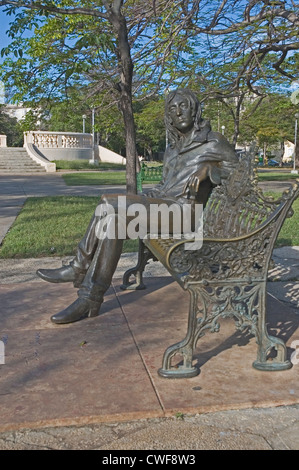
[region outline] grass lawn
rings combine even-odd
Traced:
[[[294,213],[292,217],[286,219],[278,236],[275,247],[288,246],[299,246],[299,197],[294,202],[292,206]],[[281,196],[281,193],[273,192],[265,192],[265,195],[272,196],[275,198]]]
[[[108,169],[113,170],[125,170],[125,165],[117,164],[118,163],[101,162],[97,165],[92,164],[87,160],[56,160],[52,161],[56,164],[56,170],[88,170],[99,171]]]
[[[48,256],[67,256],[75,254],[76,246],[83,236],[99,200],[97,197],[56,196],[58,197],[46,197],[28,198],[22,210],[4,240],[3,244],[0,248],[0,258],[36,258]],[[124,252],[137,251],[139,243],[135,240],[129,240],[124,243]]]
[[[292,174],[291,172],[287,172],[283,171],[284,172],[279,172],[279,170],[275,170],[277,171],[265,172],[259,172],[258,170],[258,180],[261,181],[284,181],[294,179],[299,179],[299,174]]]
[[[28,198],[22,210],[4,240],[3,244],[0,248],[0,258],[35,258],[49,256],[70,256],[74,254],[78,243],[84,234],[93,213],[99,201],[99,197],[57,196],[55,197],[44,197]],[[286,246],[299,245],[299,197],[293,204],[294,216],[286,220],[278,238],[276,246]],[[124,252],[138,251],[138,240],[129,240],[124,242]],[[266,194],[277,198],[279,193],[268,192]]]
[[[113,168],[112,164],[107,164],[107,170],[101,171],[106,165],[102,164],[97,171],[84,172],[80,173],[68,173],[61,175],[68,186],[93,185],[126,185],[126,174],[124,169],[121,171],[116,165],[114,171],[108,171]],[[299,178],[299,174],[292,174],[291,172],[281,171],[278,169],[268,172],[258,171],[258,177],[259,181],[285,181]],[[82,169],[88,168],[88,162],[80,162],[81,168]],[[64,162],[63,164],[67,169],[68,162]],[[74,164],[77,162],[72,162],[72,168],[75,169]]]
[[[93,185],[126,185],[126,175],[125,171],[94,171],[96,172],[80,173],[67,173],[62,175],[65,182],[68,186]]]

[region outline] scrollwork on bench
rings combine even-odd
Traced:
[[[266,326],[266,287],[268,271],[275,242],[279,232],[286,218],[292,215],[292,204],[299,194],[299,180],[277,200],[265,196],[258,187],[255,172],[251,165],[250,157],[246,156],[232,175],[221,185],[214,189],[204,210],[203,241],[201,248],[194,250],[185,250],[185,244],[194,241],[189,239],[172,240],[144,238],[143,243],[156,259],[163,263],[173,277],[183,289],[189,292],[190,298],[187,336],[181,341],[167,348],[164,354],[163,361],[159,374],[164,377],[192,377],[198,374],[198,370],[193,364],[193,352],[199,339],[208,331],[217,332],[220,327],[219,319],[229,317],[235,321],[236,328],[242,330],[247,329],[255,335],[258,348],[257,359],[252,365],[259,370],[288,370],[292,364],[287,360],[285,343],[280,339],[269,335]],[[182,357],[182,364],[173,365],[173,358],[177,355]],[[277,356],[270,357],[274,349]]]

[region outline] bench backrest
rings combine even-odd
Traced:
[[[257,178],[250,155],[245,155],[236,169],[223,184],[214,189],[204,210],[204,237],[223,238],[230,239],[251,233],[268,223],[270,219],[281,212],[292,195],[289,191],[280,198],[275,200],[270,197],[266,197],[258,186]]]
[[[190,238],[174,239],[145,239],[144,243],[151,251],[167,268],[182,286],[194,283],[229,281],[239,283],[243,279],[266,279],[273,248],[277,237],[285,218],[292,215],[291,205],[299,194],[299,180],[278,199],[266,197],[258,186],[255,171],[252,165],[250,156],[244,156],[236,169],[225,182],[213,189],[212,193],[204,210],[203,225],[203,244],[192,244],[194,239]]]

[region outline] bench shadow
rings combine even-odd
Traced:
[[[237,330],[231,335],[215,347],[207,351],[202,351],[198,352],[198,348],[200,347],[200,338],[197,344],[197,352],[195,349],[194,358],[196,367],[200,368],[207,362],[214,357],[217,356],[226,350],[230,349],[235,346],[243,347],[249,344],[250,340],[255,336],[247,329],[242,331]],[[270,313],[267,324],[267,331],[269,335],[282,339],[287,344],[299,327],[299,319],[298,315],[287,313],[284,318],[283,318],[275,312],[272,316]],[[287,346],[287,358],[289,361],[294,349]],[[232,325],[233,323],[233,319],[231,319]]]

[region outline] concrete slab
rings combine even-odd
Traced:
[[[268,280],[275,281],[292,281],[299,280],[299,246],[286,246],[274,249],[272,258],[275,264],[273,268],[269,272]]]
[[[74,298],[74,289],[64,286],[36,284],[32,285],[8,285],[0,287],[1,303],[1,337],[5,344],[5,364],[0,366],[1,412],[0,431],[22,428],[42,427],[51,425],[88,424],[93,422],[119,419],[124,420],[162,415],[161,408],[148,376],[144,371],[144,366],[116,298],[112,292],[108,293],[102,315],[98,318],[60,327],[52,324],[49,317],[56,310],[68,305]]]
[[[159,280],[146,280],[150,287],[146,295],[139,291],[133,294],[118,292],[118,296],[152,380],[159,396],[166,415],[171,415],[177,411],[193,413],[260,406],[282,405],[299,403],[299,370],[295,367],[288,371],[280,372],[261,372],[252,368],[252,363],[256,358],[257,348],[254,336],[236,331],[233,320],[222,320],[219,333],[208,333],[198,341],[195,360],[200,368],[200,375],[194,378],[185,380],[172,380],[160,378],[156,372],[161,365],[162,354],[167,347],[185,338],[186,331],[186,321],[188,310],[188,295],[176,285],[164,278]],[[268,301],[269,333],[283,338],[289,347],[294,340],[299,340],[299,317],[286,308],[282,310],[280,302],[269,296]]]
[[[295,314],[299,315],[299,281],[292,282],[288,281],[281,282],[277,281],[275,282],[269,282],[267,286],[268,292],[274,297],[280,301],[287,306],[287,309],[292,309]]]
[[[157,374],[165,348],[185,336],[188,305],[188,296],[167,276],[160,278],[147,279],[148,288],[144,291],[134,292],[124,292],[119,289],[120,279],[114,279],[115,288],[109,291],[100,316],[68,325],[53,325],[49,319],[52,314],[68,305],[76,296],[76,292],[69,284],[58,285],[41,282],[1,285],[1,327],[0,338],[5,344],[5,364],[0,366],[1,414],[0,432],[11,430],[45,428],[53,426],[88,425],[96,423],[171,416],[177,413],[195,413],[296,404],[299,403],[298,366],[283,372],[262,372],[254,370],[251,365],[256,355],[256,341],[248,335],[236,332],[232,321],[223,322],[219,333],[209,334],[199,341],[195,357],[201,369],[200,375],[194,378],[171,380],[160,378]],[[293,339],[299,339],[298,323],[299,317],[284,309],[283,314],[279,302],[270,298],[269,309],[270,332],[283,336],[290,349]]]

